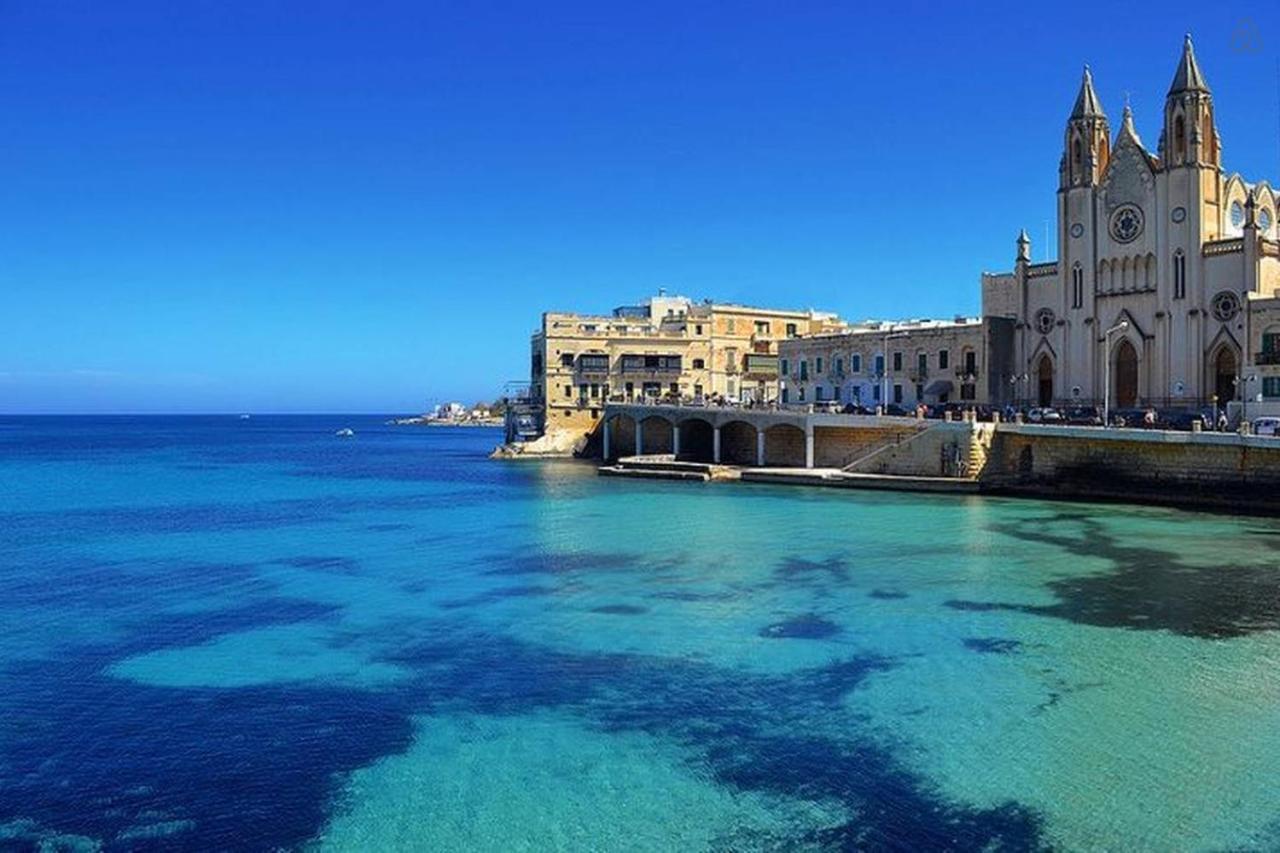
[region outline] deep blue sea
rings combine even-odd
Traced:
[[[382,417],[0,418],[0,849],[215,850],[1280,850],[1280,522],[1152,508],[762,486],[602,480],[583,462],[489,462],[497,430],[386,426]]]

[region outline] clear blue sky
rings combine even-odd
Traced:
[[[605,310],[665,287],[694,297],[835,310],[850,318],[976,312],[979,271],[1010,266],[1018,227],[1027,227],[1042,258],[1045,222],[1052,222],[1062,131],[1086,61],[1114,126],[1128,90],[1143,139],[1155,148],[1163,98],[1187,29],[1214,92],[1228,170],[1280,180],[1280,3],[1231,4],[1219,17],[1201,2],[1128,13],[1118,4],[1015,4],[970,13],[929,4],[605,2],[53,2],[0,0],[0,412],[415,411],[434,399],[495,397],[505,380],[527,376],[528,336],[543,309]]]

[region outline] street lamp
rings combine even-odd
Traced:
[[[1239,395],[1242,405],[1241,419],[1243,423],[1248,423],[1247,411],[1248,393],[1248,384],[1256,382],[1257,376],[1252,374],[1247,376],[1238,376],[1234,378],[1233,384],[1237,386],[1237,392]]]
[[[1110,376],[1111,372],[1110,339],[1113,334],[1127,330],[1129,326],[1128,320],[1123,320],[1105,331],[1104,336],[1105,380],[1104,389],[1104,426],[1110,426],[1109,408],[1110,404]]]

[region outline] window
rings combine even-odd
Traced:
[[[1175,163],[1181,163],[1185,160],[1186,154],[1186,144],[1185,122],[1182,115],[1178,115],[1175,120],[1174,127],[1174,151]]]
[[[1083,281],[1083,272],[1081,264],[1077,263],[1073,266],[1072,273],[1072,307],[1077,309],[1083,307],[1084,286]]]
[[[758,335],[767,336],[770,332],[770,325],[768,321],[755,321],[755,333]]]
[[[843,375],[843,357],[836,357],[834,364],[834,371],[836,375]]]
[[[574,355],[571,353],[566,353],[561,355],[560,360],[561,367],[572,367],[574,362]]]
[[[693,369],[698,370],[705,369],[705,359],[693,359],[692,366]]]
[[[679,395],[679,384],[674,382],[669,384],[669,391],[674,397]]]
[[[784,387],[781,392],[781,403],[785,404],[789,403],[789,389]]]
[[[703,335],[703,326],[700,324],[695,324],[695,335]]]
[[[878,402],[881,400],[882,394],[881,386],[878,382],[873,389],[873,397],[874,401]]]
[[[825,390],[823,386],[820,385],[815,388],[815,401],[820,402],[824,400]]]
[[[928,365],[928,358],[927,353],[918,353],[917,366],[918,373],[923,376],[927,373]]]
[[[822,357],[817,357],[815,361],[815,373],[822,373],[824,364]]]
[[[1269,376],[1263,377],[1262,384],[1262,391],[1264,398],[1280,398],[1280,376]]]
[[[924,388],[923,384],[915,384],[915,397],[917,401],[922,401],[924,397]]]
[[[600,388],[599,384],[594,383],[590,385],[590,397],[595,399],[599,397]]]
[[[976,400],[976,386],[971,383],[966,383],[961,385],[960,394],[961,400],[968,401]]]
[[[883,355],[877,355],[875,358],[875,373],[878,375],[883,375],[885,366],[885,360]]]
[[[902,352],[895,352],[893,355],[893,371],[902,371]]]
[[[976,375],[976,353],[971,350],[964,352],[964,370],[966,374],[972,375]]]
[[[902,403],[903,399],[903,386],[899,384],[895,384],[893,387],[893,401],[896,405]]]
[[[785,328],[786,332],[786,336],[789,338],[793,338],[797,336],[797,324],[793,323],[788,323]]]
[[[803,381],[808,379],[808,365],[807,360],[801,360],[799,363],[799,379]]]
[[[578,357],[578,368],[584,371],[588,371],[607,372],[609,368],[609,356],[600,354],[585,354]]]
[[[805,388],[801,385],[797,390],[798,395],[798,399],[801,403],[805,401]]]
[[[579,386],[579,399],[584,402],[587,399],[589,386],[584,383]]]
[[[1230,222],[1235,228],[1239,228],[1243,225],[1244,219],[1244,211],[1240,202],[1236,201],[1231,204],[1230,209]]]
[[[788,359],[780,359],[780,372],[782,376],[789,376],[789,364]]]
[[[941,349],[938,354],[938,361],[939,369],[946,370],[949,366],[949,352],[945,349]]]
[[[703,386],[699,383],[695,383],[693,387],[693,391],[695,398],[701,398],[703,395]]]
[[[1182,299],[1186,297],[1186,271],[1185,256],[1182,250],[1180,249],[1175,252],[1173,259],[1174,299]]]
[[[861,360],[861,354],[854,354],[850,356],[850,371],[855,374],[860,373],[862,369]]]
[[[1257,220],[1259,229],[1264,235],[1268,235],[1270,231],[1272,223],[1272,216],[1270,211],[1266,208],[1262,208],[1258,210]]]
[[[729,317],[726,321],[726,334],[735,334],[736,328],[736,323],[735,318]]]
[[[571,398],[573,394],[573,385],[564,385],[564,396],[567,398]]]

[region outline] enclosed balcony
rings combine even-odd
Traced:
[[[763,378],[772,378],[779,376],[779,359],[777,355],[758,354],[752,353],[746,355],[744,373],[749,376]]]
[[[672,377],[680,375],[682,371],[682,356],[674,355],[623,354],[619,360],[619,369],[622,374],[628,376]]]

